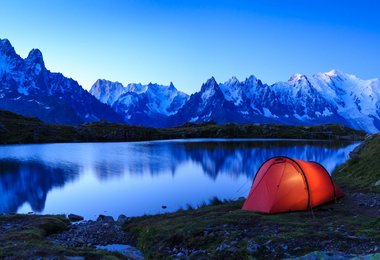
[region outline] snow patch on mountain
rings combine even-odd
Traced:
[[[220,89],[221,89],[226,100],[233,102],[236,106],[240,105],[242,103],[243,99],[243,95],[242,93],[243,89],[241,88],[241,84],[237,78],[236,77],[232,77],[231,79],[227,81],[223,84],[220,84]]]
[[[0,78],[3,74],[8,73],[9,73],[10,69],[10,67],[8,63],[6,62],[6,58],[4,56],[0,55]]]
[[[322,113],[318,111],[315,112],[315,115],[320,116],[321,116],[327,117],[333,115],[333,113],[327,108],[325,108]]]
[[[270,110],[269,109],[264,107],[263,109],[263,113],[265,117],[272,118],[278,118],[278,116],[272,114]]]
[[[140,83],[131,83],[127,85],[127,92],[132,92],[138,94],[145,93],[148,89],[148,85],[143,85]]]
[[[113,82],[103,79],[98,79],[91,88],[90,93],[94,96],[101,102],[105,104],[111,105],[117,101],[121,95],[125,93],[127,91],[126,90],[122,84],[118,82]]]

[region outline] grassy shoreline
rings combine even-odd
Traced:
[[[380,244],[380,222],[375,210],[370,214],[358,214],[344,207],[353,206],[346,198],[338,203],[325,205],[310,212],[295,212],[284,214],[267,215],[241,210],[243,200],[203,207],[195,210],[180,211],[168,214],[132,218],[124,224],[125,231],[131,233],[135,243],[149,259],[163,259],[176,256],[181,252],[190,257],[200,256],[213,259],[228,258],[238,259],[263,258],[281,258],[301,256],[314,251],[323,251],[344,252],[348,254],[363,255],[369,253],[379,253],[379,249],[371,251],[370,245],[375,246]],[[358,204],[354,205],[355,210],[359,210]]]
[[[332,175],[335,181],[344,189],[359,192],[369,192],[380,193],[380,133],[369,137],[361,145],[351,152],[351,159],[341,166],[334,170]]]

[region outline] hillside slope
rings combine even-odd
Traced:
[[[179,127],[165,128],[154,128],[121,124],[109,123],[102,121],[73,126],[54,124],[47,124],[36,118],[25,117],[11,112],[0,110],[0,144],[21,143],[40,143],[63,142],[114,142],[137,141],[188,138],[278,138],[311,139],[348,140],[360,140],[364,138],[365,132],[351,129],[341,125],[325,125],[309,127],[299,126],[277,125],[232,124],[218,125],[214,123],[188,124]]]
[[[352,191],[371,192],[380,193],[380,134],[376,134],[369,138],[361,145],[351,153],[352,158],[333,172],[333,178],[341,187]]]

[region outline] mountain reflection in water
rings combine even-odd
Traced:
[[[348,158],[348,154],[359,143],[335,143],[323,141],[243,140],[195,139],[197,140],[182,140],[124,143],[83,143],[0,146],[0,213],[32,211],[42,213],[69,213],[76,209],[89,217],[96,213],[109,212],[116,215],[128,211],[133,215],[159,212],[160,206],[164,203],[172,206],[171,211],[188,204],[195,205],[200,202],[209,200],[213,196],[229,199],[235,196],[245,195],[258,168],[267,159],[278,155],[282,155],[321,163],[330,172]],[[246,186],[242,194],[233,194],[242,184]],[[147,191],[156,195],[148,198],[144,195]],[[45,202],[50,198],[49,203]]]
[[[32,210],[36,212],[40,212],[44,210],[47,194],[52,188],[64,186],[66,182],[74,181],[79,174],[78,167],[73,165],[70,167],[52,167],[41,162],[35,161],[2,160],[1,160],[0,161],[0,212],[16,212],[21,205],[26,202],[30,204]]]

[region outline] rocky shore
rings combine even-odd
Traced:
[[[72,222],[68,228],[62,232],[51,235],[47,237],[47,240],[66,247],[79,248],[90,248],[107,250],[113,252],[117,252],[128,258],[139,259],[144,259],[143,254],[136,248],[130,245],[130,236],[122,230],[122,225],[127,218],[126,216],[122,215],[115,221],[111,216],[100,215],[95,221],[91,220],[83,220],[78,222],[76,221]]]
[[[8,240],[5,244],[0,245],[0,258],[15,259],[32,256],[43,256],[53,260],[59,257],[82,259],[88,257],[98,259],[108,256],[120,259],[152,259],[163,258],[186,259],[215,259],[226,258],[245,259],[251,256],[259,258],[290,258],[315,255],[324,255],[327,259],[358,257],[380,257],[380,194],[356,193],[348,193],[346,197],[336,203],[328,204],[308,212],[298,212],[274,215],[266,215],[240,210],[243,200],[233,201],[165,214],[130,218],[122,215],[116,220],[109,216],[100,215],[96,220],[79,220],[71,215],[71,222],[66,216],[16,215],[0,216],[0,242]]]

